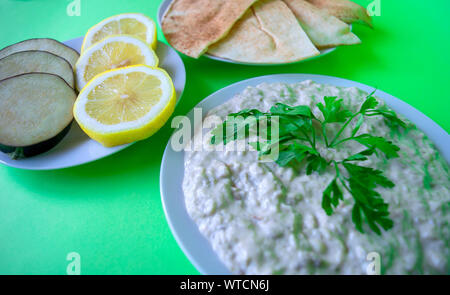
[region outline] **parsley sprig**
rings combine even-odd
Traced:
[[[305,162],[307,176],[315,172],[320,174],[331,167],[335,172],[335,176],[323,192],[322,197],[322,206],[327,215],[332,215],[344,198],[344,189],[353,197],[352,220],[359,231],[364,233],[363,226],[364,221],[376,234],[381,235],[381,228],[387,231],[393,227],[393,222],[389,217],[389,206],[383,199],[376,189],[380,187],[392,188],[396,185],[383,175],[382,171],[372,168],[359,165],[373,155],[390,159],[398,157],[399,147],[382,137],[366,133],[358,134],[363,123],[370,117],[379,116],[383,117],[387,125],[392,128],[406,128],[405,123],[391,110],[379,105],[373,94],[368,95],[355,114],[343,105],[343,100],[336,97],[324,97],[324,103],[319,103],[315,106],[321,111],[323,119],[316,117],[308,105],[291,106],[277,102],[267,113],[254,109],[245,109],[239,112],[228,115],[228,119],[212,131],[211,144],[227,143],[238,139],[239,132],[245,131],[247,137],[251,127],[257,128],[257,134],[264,132],[270,136],[272,126],[270,117],[278,117],[278,139],[268,138],[267,142],[253,142],[249,143],[258,151],[260,156],[270,154],[273,148],[278,147],[278,158],[274,161],[281,166],[293,166]],[[327,159],[319,151],[318,147],[319,141],[328,149],[333,150],[347,142],[356,142],[365,147],[365,149],[342,160]],[[229,124],[230,118],[243,118],[254,117],[253,126],[244,120],[238,121],[234,120],[231,129]],[[266,130],[259,130],[258,123],[265,116],[267,121]],[[337,132],[330,132],[329,127],[333,123],[341,126]],[[344,136],[345,132],[348,128],[352,129],[349,136]]]

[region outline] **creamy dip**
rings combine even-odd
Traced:
[[[225,265],[235,274],[366,274],[369,264],[368,253],[377,252],[381,260],[381,274],[445,274],[449,272],[450,206],[450,180],[447,164],[427,137],[408,121],[408,130],[398,134],[387,126],[382,118],[372,116],[363,125],[358,133],[368,133],[388,138],[401,148],[400,158],[387,161],[374,156],[362,164],[384,171],[385,176],[397,185],[392,189],[376,188],[389,205],[390,217],[394,222],[394,227],[379,236],[366,227],[364,235],[355,228],[351,218],[353,203],[352,196],[345,192],[344,199],[332,216],[327,216],[321,205],[323,191],[335,175],[333,168],[321,175],[314,173],[308,176],[303,169],[297,170],[272,163],[258,161],[257,152],[248,150],[243,152],[191,151],[185,153],[185,172],[183,186],[187,211]],[[209,115],[218,115],[224,120],[227,114],[237,112],[246,108],[268,111],[277,101],[293,106],[302,105],[314,106],[326,96],[338,96],[351,111],[356,112],[368,94],[356,88],[343,88],[306,81],[291,85],[279,83],[250,87],[226,103],[212,110]],[[364,149],[361,145],[348,144],[323,156],[330,158],[341,159]],[[204,135],[204,146],[210,144],[210,131],[203,131]],[[321,113],[313,108],[314,114],[321,119]]]

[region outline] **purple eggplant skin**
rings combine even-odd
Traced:
[[[46,41],[56,43],[54,44],[58,43],[59,45],[64,47],[73,53],[73,57],[76,57],[76,55],[78,59],[80,55],[78,51],[63,43],[55,39],[51,38],[30,38],[32,39],[27,39],[10,45],[0,49],[0,57],[2,58],[7,56],[11,54],[4,54],[5,51],[12,49],[15,47],[17,47],[26,42],[33,41]],[[66,57],[59,56],[65,59],[71,64],[72,68],[74,68],[76,61],[77,60],[70,60]],[[23,50],[13,51],[15,52],[28,51],[31,49],[26,49],[28,50]],[[49,50],[45,50],[43,51],[47,51]],[[37,50],[39,49],[34,49]]]
[[[72,66],[68,60],[60,56],[47,51],[37,50],[28,50],[24,51],[21,51],[13,53],[4,57],[2,57],[0,58],[0,62],[5,59],[9,58],[12,56],[21,54],[25,53],[44,52],[47,54],[54,56],[64,61],[69,66],[72,71],[73,79],[73,84],[71,84],[66,81],[69,86],[75,90],[75,81],[76,79],[74,70]],[[14,75],[14,76],[7,77],[2,80],[9,78],[23,74],[32,73],[34,72],[22,72],[24,73]],[[65,80],[62,76],[61,78],[62,78]]]
[[[9,155],[13,160],[17,160],[21,159],[28,158],[44,153],[50,150],[60,143],[68,133],[70,131],[73,121],[73,119],[70,124],[54,137],[39,143],[32,145],[24,147],[14,147],[0,144],[0,151]]]

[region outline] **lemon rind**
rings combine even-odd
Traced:
[[[75,66],[76,82],[76,88],[80,91],[87,85],[89,81],[85,81],[84,77],[85,69],[88,63],[89,58],[94,51],[99,50],[103,46],[109,43],[118,41],[119,42],[131,43],[142,48],[149,51],[142,53],[146,56],[146,60],[150,55],[153,60],[147,60],[145,65],[153,67],[158,67],[159,63],[159,59],[154,50],[146,43],[139,38],[129,35],[111,35],[98,42],[86,49],[86,51],[82,53]]]
[[[157,29],[155,21],[149,17],[141,13],[124,13],[109,17],[103,20],[90,28],[87,32],[83,40],[81,48],[81,53],[83,53],[86,49],[90,47],[96,43],[100,42],[104,39],[98,41],[94,43],[90,42],[88,45],[86,42],[92,38],[90,37],[100,30],[104,25],[112,20],[119,20],[125,18],[134,18],[144,23],[148,26],[150,23],[151,29],[147,34],[147,40],[142,40],[142,39],[132,35],[127,35],[140,39],[150,46],[154,50],[156,50],[157,42]],[[126,35],[125,33],[121,35]]]
[[[176,102],[176,94],[172,80],[165,70],[156,67],[152,67],[144,65],[136,65],[112,70],[98,75],[92,79],[80,93],[77,100],[74,105],[74,116],[83,131],[89,136],[104,145],[108,147],[120,145],[147,138],[155,133],[165,124],[174,110]],[[132,124],[123,123],[114,125],[104,125],[89,116],[85,111],[84,107],[87,100],[87,95],[94,87],[108,78],[113,76],[117,73],[124,74],[130,73],[140,71],[150,74],[159,73],[166,81],[168,88],[164,90],[160,102],[153,107],[151,111],[139,119],[131,122]],[[113,126],[120,126],[114,128]]]

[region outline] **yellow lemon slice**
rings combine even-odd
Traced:
[[[120,35],[115,36],[110,36],[88,48],[80,57],[75,67],[77,89],[80,90],[93,78],[99,74],[114,69],[134,65],[146,65],[155,67],[158,66],[159,61],[154,51],[144,42],[139,39],[130,36]]]
[[[88,136],[107,147],[115,146],[129,143],[150,137],[164,125],[174,111],[176,100],[175,90],[171,78],[163,69],[140,65],[117,69],[98,75],[83,88],[74,105],[74,116],[79,125]]]
[[[139,38],[155,49],[157,44],[157,32],[155,22],[145,15],[137,13],[127,13],[113,16],[102,21],[88,30],[83,42],[81,50],[82,52],[94,44],[111,35],[130,35]]]

